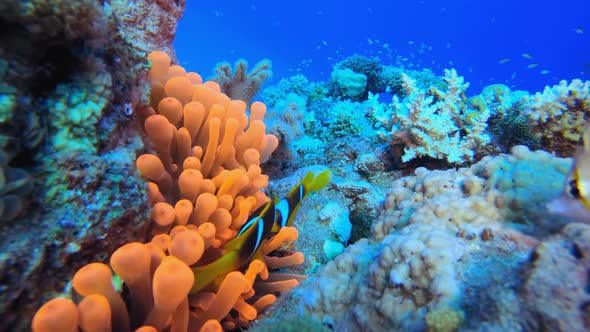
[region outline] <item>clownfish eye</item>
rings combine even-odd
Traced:
[[[578,186],[578,182],[576,180],[572,180],[567,184],[569,185],[569,189],[568,192],[572,197],[576,199],[580,199],[581,198],[581,194]]]

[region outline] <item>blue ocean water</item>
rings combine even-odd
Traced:
[[[454,68],[471,84],[467,95],[477,95],[484,86],[501,82],[515,89],[523,89],[532,92],[542,90],[544,86],[556,84],[561,79],[590,79],[590,0],[549,1],[515,0],[476,1],[472,0],[440,1],[417,0],[365,1],[263,1],[188,1],[185,14],[179,25],[174,46],[181,64],[206,76],[210,74],[216,63],[244,58],[252,65],[265,57],[273,61],[274,82],[301,72],[312,81],[329,80],[333,65],[344,58],[356,54],[379,57],[383,64],[391,64],[413,69],[429,68],[440,76],[444,68]]]

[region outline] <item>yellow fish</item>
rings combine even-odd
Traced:
[[[548,203],[547,207],[552,213],[569,217],[577,221],[590,223],[590,130],[590,126],[586,126],[581,141],[575,156],[572,168],[566,180],[564,191],[556,198]]]
[[[228,273],[238,270],[254,259],[262,259],[261,248],[267,239],[281,228],[292,225],[295,213],[298,209],[302,200],[311,193],[319,190],[326,186],[331,180],[331,173],[328,169],[316,175],[310,171],[282,200],[275,199],[270,201],[253,212],[250,219],[241,227],[235,238],[226,243],[223,248],[227,250],[225,254],[216,260],[208,264],[191,268],[196,278],[190,293],[198,292],[216,280],[222,280]]]

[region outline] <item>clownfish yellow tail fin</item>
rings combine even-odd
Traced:
[[[302,184],[306,190],[306,191],[310,192],[314,192],[318,191],[327,186],[330,182],[332,177],[332,173],[330,169],[326,169],[316,176],[313,176],[313,173],[310,172],[302,181]]]

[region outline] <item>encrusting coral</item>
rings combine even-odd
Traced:
[[[140,173],[149,179],[148,196],[152,205],[153,239],[148,243],[127,243],[112,254],[109,267],[101,263],[91,263],[81,268],[72,279],[73,290],[84,298],[77,306],[66,298],[54,299],[40,308],[33,321],[33,331],[76,331],[78,325],[85,330],[142,331],[169,329],[173,331],[219,331],[244,327],[276,299],[274,293],[288,290],[298,285],[298,276],[268,270],[301,263],[303,256],[298,254],[268,257],[269,253],[297,238],[297,229],[285,226],[262,246],[263,260],[254,258],[247,266],[220,277],[189,295],[200,276],[196,268],[216,260],[228,252],[222,245],[233,239],[253,210],[269,201],[261,189],[268,185],[268,177],[262,174],[259,164],[267,159],[278,144],[276,137],[266,134],[263,119],[266,107],[257,101],[250,107],[250,119],[246,114],[246,104],[239,100],[232,100],[221,92],[218,84],[211,81],[202,83],[199,74],[187,72],[181,67],[171,65],[169,56],[161,51],[149,54],[152,65],[149,76],[152,85],[151,106],[141,110],[138,115],[157,153],[140,155],[136,163]],[[111,269],[124,281],[129,293],[122,296],[113,287]]]
[[[126,40],[132,40],[135,47],[143,53],[156,49],[164,51],[174,59],[176,58],[174,49],[170,41],[174,40],[176,33],[178,22],[183,15],[186,5],[186,0],[162,1],[134,1],[131,3],[127,0],[109,0],[106,7],[109,11],[110,16],[114,17],[123,28],[121,32]]]
[[[360,99],[366,90],[367,82],[367,78],[364,74],[356,73],[348,68],[343,69],[337,69],[332,72],[332,81],[334,85],[334,89],[338,90],[338,95],[340,95],[344,98],[349,98],[355,100]]]
[[[375,94],[375,93],[384,92],[386,88],[384,72],[384,67],[381,63],[379,58],[375,57],[367,57],[356,54],[346,58],[334,65],[334,70],[337,71],[339,70],[348,69],[355,73],[363,75],[365,78],[365,84],[359,94],[358,100],[364,100],[367,98],[368,92]]]

